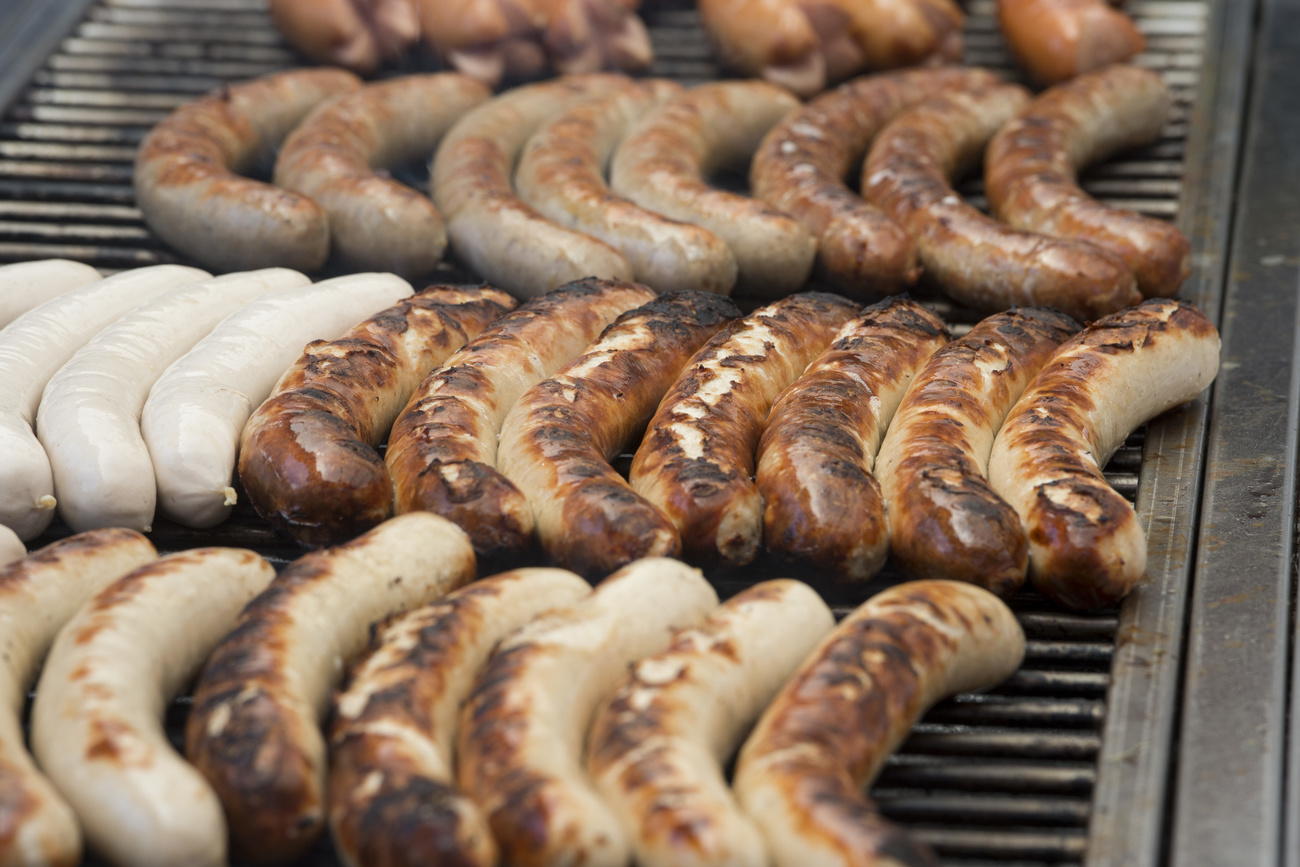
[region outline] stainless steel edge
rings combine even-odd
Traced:
[[[0,73],[0,115],[6,109],[27,82],[31,75],[45,60],[55,47],[83,17],[92,0],[0,0]]]

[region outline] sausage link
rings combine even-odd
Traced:
[[[65,259],[46,259],[21,262],[0,266],[0,328],[3,328],[22,315],[46,302],[75,289],[101,280],[102,276],[95,268],[83,263]]]
[[[383,60],[396,60],[419,38],[419,25],[413,0],[270,0],[269,10],[277,26],[293,45],[315,60],[346,67],[362,73],[373,73]]]
[[[1145,39],[1130,17],[1104,0],[997,0],[998,21],[1007,44],[1017,61],[1041,84],[1054,84],[1095,69],[1127,60],[1145,50]]]

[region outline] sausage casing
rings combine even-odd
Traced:
[[[1130,17],[1105,0],[997,0],[998,20],[1008,46],[1018,62],[1041,84],[1054,84],[1107,65],[1124,61],[1145,50],[1145,38]]]

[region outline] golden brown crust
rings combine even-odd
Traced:
[[[240,439],[239,473],[253,505],[272,525],[304,544],[318,546],[346,539],[379,523],[391,513],[393,494],[386,466],[375,450],[420,381],[457,349],[514,306],[514,299],[496,289],[436,287],[404,300],[357,325],[334,342],[314,341],[281,379],[274,392],[251,416]]]
[[[863,170],[863,195],[893,218],[916,240],[921,262],[929,278],[960,303],[984,312],[995,312],[1017,304],[1055,307],[1081,320],[1092,319],[1138,302],[1141,298],[1129,267],[1117,256],[1085,242],[1065,240],[1009,229],[961,200],[952,187],[953,177],[976,165],[987,141],[1029,102],[1029,92],[1017,86],[1005,85],[939,96],[899,116],[882,131],[871,148]]]
[[[929,357],[950,339],[943,321],[909,298],[892,298],[868,308],[838,334],[835,340],[774,403],[758,447],[756,483],[763,500],[763,533],[766,550],[789,560],[805,562],[845,580],[867,580],[880,569],[887,555],[889,535],[881,489],[872,472],[876,453],[904,390]]]
[[[1130,17],[1103,0],[998,0],[998,19],[1006,42],[1019,63],[1041,84],[1053,84],[1106,65],[1127,60],[1145,49],[1145,39]]]

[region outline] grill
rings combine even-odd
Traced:
[[[1198,802],[1215,786],[1178,765],[1179,700],[1187,700],[1182,759],[1212,769],[1223,752],[1210,741],[1225,729],[1195,703],[1232,677],[1228,666],[1182,690],[1184,646],[1201,666],[1216,604],[1192,579],[1242,553],[1225,554],[1197,532],[1207,440],[1211,438],[1206,512],[1236,504],[1208,499],[1222,486],[1212,468],[1243,455],[1214,438],[1205,397],[1132,436],[1106,468],[1111,484],[1135,502],[1147,528],[1150,550],[1147,582],[1117,611],[1066,615],[1029,592],[1010,600],[1029,638],[1026,663],[1013,678],[991,693],[958,696],[932,710],[871,790],[884,812],[934,847],[948,867],[1062,864],[1123,865],[1275,863],[1279,843],[1284,684],[1281,674],[1271,679],[1269,747],[1279,796],[1262,828],[1237,833],[1222,859],[1201,861],[1197,854],[1216,828]],[[297,64],[256,0],[77,0],[63,4],[25,3],[0,24],[0,135],[0,262],[65,255],[110,271],[182,259],[151,236],[135,206],[130,181],[134,149],[148,127],[177,105],[216,86]],[[1217,318],[1225,288],[1234,187],[1255,4],[1222,0],[1134,0],[1129,6],[1150,45],[1139,61],[1162,72],[1175,93],[1175,108],[1158,144],[1089,171],[1084,188],[1105,201],[1178,222],[1192,240],[1195,268],[1181,295]],[[689,0],[648,0],[643,11],[658,56],[652,73],[692,84],[721,77]],[[299,554],[243,505],[217,530],[195,531],[160,521],[153,535],[161,551],[215,543],[253,548],[280,565]],[[993,0],[970,0],[967,33],[967,61],[1016,75],[993,18]],[[1291,487],[1274,521],[1281,567],[1281,583],[1289,588]],[[864,589],[824,589],[839,614],[901,576],[889,571]],[[771,563],[744,572],[711,576],[724,596],[776,572]],[[1287,607],[1273,604],[1275,669],[1288,670]],[[971,316],[935,298],[933,306],[961,330]],[[1297,424],[1292,413],[1286,447],[1273,450],[1279,461],[1293,459]],[[169,728],[178,736],[188,707],[182,698],[169,711]],[[336,864],[324,842],[303,863]],[[1260,366],[1268,348],[1238,336]],[[1227,795],[1213,799],[1217,810],[1237,815],[1237,804]],[[1300,867],[1300,842],[1288,835],[1289,865]],[[1275,204],[1281,190],[1261,184],[1257,196]],[[962,189],[978,205],[984,200],[977,180]],[[59,521],[35,546],[69,533]],[[1279,320],[1287,329],[1295,319],[1293,297]],[[438,279],[466,279],[453,263]],[[1253,776],[1235,790],[1244,798],[1252,791]],[[415,57],[407,66],[428,68],[428,57]],[[1298,30],[1275,26],[1275,41]],[[1291,770],[1290,785],[1300,792],[1300,773]],[[1296,241],[1276,255],[1294,255]]]

